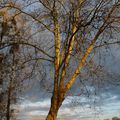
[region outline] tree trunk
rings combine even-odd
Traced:
[[[56,120],[58,110],[54,110],[52,107],[52,105],[47,116],[46,120]]]
[[[51,106],[48,114],[46,118],[46,120],[56,120],[57,115],[59,107],[58,109],[58,107],[57,98],[56,100],[53,96],[51,99]]]
[[[10,120],[10,104],[11,98],[10,100],[11,95],[11,91],[9,87],[8,89],[8,96],[7,105],[6,116],[6,120]]]
[[[57,97],[59,99],[56,99],[56,97],[55,98],[53,94],[53,97],[51,99],[51,106],[48,114],[46,118],[46,120],[56,120],[58,111],[60,107],[61,106],[63,101],[64,101],[64,94],[63,96],[59,95],[59,97]]]

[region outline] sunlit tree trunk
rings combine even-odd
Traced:
[[[57,115],[58,111],[58,104],[55,103],[57,103],[57,99],[54,99],[54,95],[51,100],[51,106],[48,114],[46,120],[56,120]]]
[[[46,118],[46,120],[56,120],[59,108],[61,107],[62,103],[64,100],[64,95],[60,94],[62,95],[58,96],[58,99],[55,98],[56,94],[55,97],[53,94],[53,97],[51,99],[51,104],[50,109]]]

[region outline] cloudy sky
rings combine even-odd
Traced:
[[[107,91],[105,91],[98,96],[90,95],[89,97],[83,96],[72,96],[67,97],[59,111],[58,116],[59,119],[60,117],[60,120],[104,120],[104,118],[111,118],[115,116],[120,117],[120,94],[119,96],[120,87],[118,86],[113,86],[113,85],[105,89]],[[50,97],[49,93],[48,96],[44,90],[41,91],[36,89],[33,93],[32,91],[31,94],[25,96],[21,103],[17,105],[17,109],[19,109],[19,111],[17,115],[20,120],[45,120],[45,116],[46,116],[49,110],[50,104]]]
[[[104,120],[105,118],[109,118],[116,117],[114,116],[120,117],[120,95],[119,93],[120,89],[119,85],[107,84],[102,90],[99,95],[96,95],[96,96],[92,94],[89,96],[83,96],[83,95],[78,97],[74,96],[68,96],[65,100],[62,106],[59,111],[58,116],[59,119],[60,117],[60,120]],[[28,92],[31,94],[26,93],[23,97],[22,95],[23,98],[20,103],[16,106],[19,111],[16,115],[21,120],[45,120],[45,116],[46,116],[49,110],[50,106],[50,99],[51,95],[46,93],[44,90],[41,90],[39,85],[37,84],[33,85],[34,86],[32,87],[35,88]],[[106,61],[105,67],[106,69],[115,74],[120,75],[120,56],[119,49],[117,48],[111,48],[113,49],[112,53],[113,55],[112,57],[108,57]],[[119,76],[117,76],[118,81],[120,79]],[[113,78],[110,79],[114,79],[114,76]],[[109,61],[107,61],[108,60],[109,58]]]
[[[91,100],[85,97],[68,97],[64,102],[62,106],[59,111],[58,116],[58,118],[61,118],[61,120],[65,119],[66,120],[103,120],[103,118],[113,118],[111,117],[116,116],[120,117],[120,100],[119,95],[115,94],[114,95],[109,93],[104,93],[101,98],[97,101],[94,101],[92,98]],[[46,98],[37,100],[36,101],[34,96],[33,100],[31,95],[31,99],[24,99],[22,103],[19,106],[19,110],[18,117],[22,120],[30,120],[34,119],[39,120],[44,120],[44,118],[47,114],[50,106],[50,99]],[[76,99],[76,102],[72,102],[75,101],[72,99]],[[113,88],[114,90],[114,87]],[[95,102],[97,103],[94,103]],[[98,105],[95,105],[96,104]]]

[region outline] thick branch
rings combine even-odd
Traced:
[[[72,22],[74,22],[72,25],[72,33],[73,33],[70,39],[68,47],[68,50],[66,54],[64,60],[63,58],[62,64],[64,64],[62,71],[60,82],[60,89],[62,89],[64,87],[64,83],[63,85],[66,72],[66,69],[69,63],[70,58],[73,48],[75,39],[75,35],[78,31],[80,29],[76,27],[77,25],[78,20],[77,22],[77,20]],[[79,8],[77,8],[74,14],[74,17],[77,18],[79,17]],[[81,5],[84,0],[80,0],[82,1],[79,1],[79,5]]]
[[[78,66],[73,74],[71,78],[66,85],[64,89],[65,94],[69,89],[70,89],[74,82],[80,72],[81,69],[84,65],[87,58],[93,49],[94,47],[94,45],[98,38],[101,34],[107,27],[110,23],[111,23],[113,22],[109,22],[110,18],[111,18],[111,14],[112,14],[116,7],[117,6],[112,6],[112,7],[107,16],[104,22],[100,28],[99,29],[94,38],[91,42],[91,43],[87,49],[79,64],[78,65]]]
[[[76,78],[80,72],[81,68],[83,67],[88,56],[91,52],[93,49],[95,43],[100,35],[104,30],[104,23],[96,34],[94,38],[91,42],[91,43],[87,49],[79,64],[78,65],[78,66],[73,74],[71,78],[66,85],[64,89],[65,94],[70,88],[73,84]]]

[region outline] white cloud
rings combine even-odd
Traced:
[[[28,108],[40,108],[38,107],[44,108],[42,107],[46,108],[47,106],[47,109],[50,105],[50,100],[48,99],[43,100],[45,101],[33,102],[29,100],[26,100],[22,102],[19,106],[22,110]]]
[[[64,116],[66,119],[64,120],[73,120],[73,119],[77,120],[81,119],[86,120],[93,120],[93,118],[95,115],[100,116],[101,120],[103,120],[103,117],[108,115],[112,117],[113,115],[111,112],[117,115],[119,114],[117,113],[116,113],[120,107],[120,103],[117,98],[117,96],[111,96],[110,98],[106,99],[105,100],[105,104],[102,105],[104,106],[96,107],[97,108],[91,107],[90,109],[89,104],[86,104],[82,106],[79,104],[76,106],[71,106],[71,100],[74,99],[80,100],[82,102],[87,102],[88,100],[86,98],[82,97],[69,97],[65,100],[58,113],[58,117]],[[50,99],[44,99],[43,101],[41,100],[42,101],[33,102],[29,100],[24,100],[18,108],[21,110],[19,116],[22,115],[26,116],[24,120],[27,120],[28,117],[33,116],[38,116],[40,115],[45,117],[47,114],[49,110],[50,104]]]

